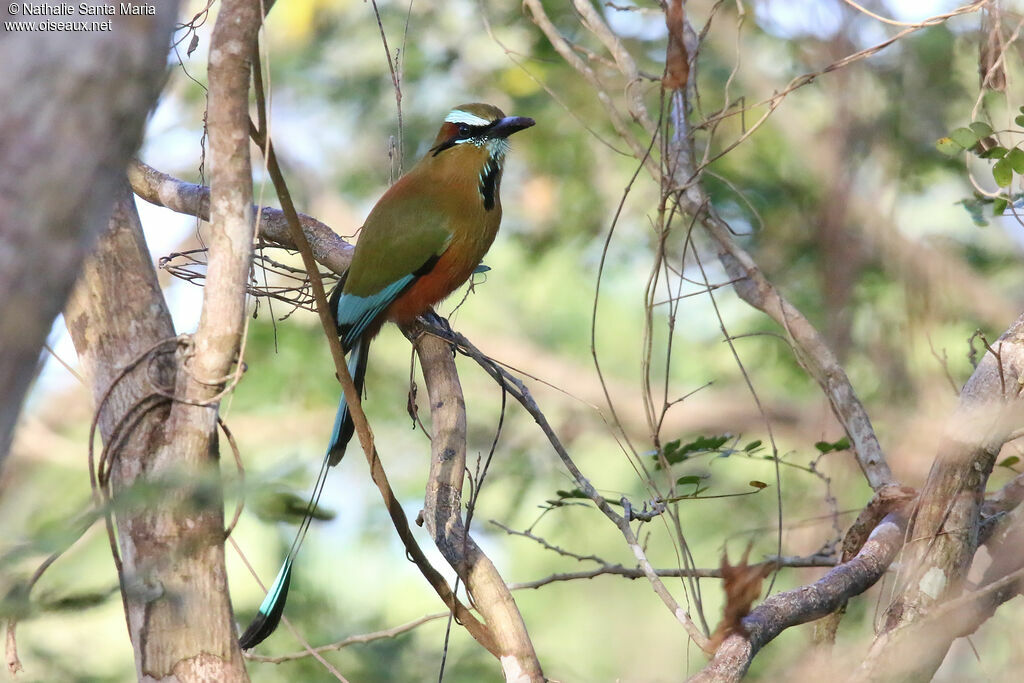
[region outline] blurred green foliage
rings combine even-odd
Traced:
[[[651,270],[658,188],[642,175],[625,198],[594,307],[597,268],[614,213],[638,164],[619,141],[598,98],[513,2],[379,2],[391,53],[401,55],[403,129],[398,129],[394,93],[371,4],[308,0],[275,5],[265,33],[272,98],[272,136],[301,209],[350,235],[397,170],[400,134],[408,168],[432,140],[443,113],[463,101],[489,101],[539,124],[514,140],[502,189],[505,217],[501,235],[452,324],[492,356],[540,379],[529,386],[583,471],[611,501],[627,495],[638,506],[651,495],[624,452],[592,366],[591,317],[596,312],[594,347],[625,433],[639,452],[658,455],[640,407],[645,286]],[[1020,224],[984,209],[987,231],[972,224],[981,214],[961,159],[987,132],[969,127],[977,93],[975,14],[907,35],[893,46],[795,90],[749,140],[710,165],[704,187],[771,280],[828,336],[868,408],[895,471],[907,484],[923,480],[954,389],[970,374],[967,339],[978,328],[993,340],[1018,313],[1021,300]],[[714,291],[715,303],[766,413],[757,410],[706,293],[683,300],[670,332],[665,307],[655,309],[653,374],[669,380],[668,401],[700,389],[671,409],[660,436],[690,552],[697,567],[716,567],[721,553],[754,542],[753,556],[809,554],[832,542],[870,495],[822,398],[770,321],[750,310],[725,287]],[[319,326],[312,315],[261,302],[245,345],[246,375],[223,411],[245,457],[248,506],[234,535],[265,582],[272,577],[295,531],[293,513],[306,500],[333,417],[338,388]],[[315,522],[297,569],[286,615],[314,645],[403,623],[442,607],[399,546],[356,448],[330,478],[322,503],[334,518]],[[676,681],[703,662],[645,582],[602,577],[589,582],[562,583],[516,594],[547,675],[562,681]],[[734,3],[688,2],[688,16],[698,27],[715,14],[697,63],[694,125],[726,105],[753,106],[803,73],[814,72],[895,32],[837,1],[789,3],[767,0],[747,6],[741,29]],[[501,532],[487,520],[531,530],[564,549],[629,565],[635,562],[615,530],[580,497],[530,418],[510,403],[472,531],[510,582],[588,567]],[[26,680],[128,681],[133,671],[105,537],[94,530],[42,579],[19,633]],[[22,583],[46,553],[71,539],[55,531],[88,506],[83,461],[87,414],[62,410],[61,401],[88,402],[83,390],[44,399],[36,410],[50,440],[22,440],[3,477],[0,516],[9,532],[0,549],[3,592]],[[411,362],[408,342],[387,328],[373,348],[366,406],[385,465],[411,519],[420,510],[429,445],[406,412]],[[143,158],[178,177],[199,180],[204,91],[176,66],[145,143]],[[447,624],[441,618],[404,635],[326,655],[352,682],[436,680]],[[650,2],[631,9],[599,6],[640,64],[644,102],[656,113],[665,40],[664,19]],[[501,392],[469,361],[457,360],[469,408],[470,470],[490,449],[500,413]],[[500,681],[497,664],[455,624],[445,666],[447,681]],[[761,654],[750,674],[753,680],[776,680],[807,648],[807,631],[794,628]],[[307,658],[283,664],[250,664],[253,681],[328,680],[319,664]],[[236,556],[228,552],[236,620],[251,618],[263,594]],[[654,565],[677,568],[682,562],[669,525],[659,519],[640,528]],[[750,128],[765,109],[756,107],[696,136],[713,156]],[[868,635],[883,594],[876,591],[850,605],[839,644]],[[567,2],[544,3],[556,27],[597,56],[602,49]],[[1021,653],[1000,644],[1012,636],[988,632],[990,670],[1021,664]],[[995,95],[981,98],[985,121],[1002,120],[1020,104]],[[721,609],[718,585],[699,581],[706,619],[713,629]],[[200,48],[184,66],[203,83],[211,20],[200,31]],[[283,628],[258,650],[273,655],[297,650],[300,644]],[[814,580],[820,570],[785,570],[774,579],[775,591]],[[713,283],[727,278],[699,237],[698,251]],[[229,512],[241,490],[225,455]],[[612,72],[596,57],[590,61],[620,103]],[[426,393],[417,374],[419,416],[429,426]],[[684,272],[698,290],[702,273],[690,264]],[[969,162],[991,170],[1006,157]],[[993,477],[996,486],[1014,474],[1009,465]],[[963,656],[956,651],[949,670],[961,671]],[[908,11],[883,1],[882,14]],[[450,315],[462,292],[440,309]],[[683,582],[668,583],[682,597]]]

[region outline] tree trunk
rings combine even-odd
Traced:
[[[24,395],[31,384],[41,349],[56,315],[61,311],[84,258],[107,221],[117,183],[121,182],[128,158],[139,145],[145,119],[160,90],[169,36],[177,13],[177,0],[153,0],[155,16],[112,16],[110,31],[42,32],[8,32],[0,42],[0,60],[5,74],[0,80],[0,230],[0,349],[0,385],[5,389],[0,405],[0,467],[5,459]]]
[[[98,424],[110,462],[110,481],[116,515],[121,563],[120,580],[139,681],[247,681],[236,637],[225,571],[223,517],[217,467],[216,438],[201,458],[189,458],[179,444],[181,436],[168,419],[174,405],[168,397],[180,393],[180,371],[192,346],[176,338],[129,189],[122,188],[107,232],[103,235],[93,256],[86,261],[83,275],[68,307],[67,320],[77,351],[89,375],[100,414]],[[123,370],[141,357],[142,361],[122,376]],[[101,457],[100,484],[104,481]]]

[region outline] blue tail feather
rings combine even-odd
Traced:
[[[344,395],[342,395],[339,404],[328,450],[329,465],[334,466],[343,458],[346,448],[354,433],[354,427]],[[368,356],[368,343],[359,338],[351,349],[348,362],[348,369],[354,383],[357,393],[361,393],[364,385]]]
[[[291,580],[293,563],[300,549],[325,483],[329,468],[340,461],[354,432],[354,427],[343,395],[339,405],[329,446],[325,455],[303,519],[285,560],[251,624],[238,640],[243,650],[253,647],[269,636],[278,626],[283,613]],[[348,364],[348,369],[353,378],[357,391],[362,391],[366,370],[368,343],[358,339],[351,349]]]
[[[241,649],[249,649],[260,643],[272,633],[278,626],[282,615],[291,578],[292,557],[288,557],[284,563],[253,621],[239,639]]]

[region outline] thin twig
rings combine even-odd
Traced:
[[[410,631],[422,625],[448,616],[450,612],[439,612],[426,615],[397,626],[373,632],[350,636],[340,641],[326,645],[316,647],[309,651],[301,651],[272,657],[259,655],[249,652],[245,652],[245,658],[251,661],[276,664],[303,659],[314,653],[321,654],[327,652],[338,651],[353,645],[370,643],[378,640],[391,639]]]
[[[457,350],[477,362],[496,382],[505,387],[534,419],[579,487],[620,531],[656,593],[677,620],[701,649],[707,651],[709,638],[693,622],[686,611],[680,607],[659,578],[630,526],[633,515],[619,515],[581,472],[564,447],[526,387],[520,380],[492,362],[465,338],[457,333],[433,327],[431,333],[454,344]],[[625,505],[629,500],[623,499]]]

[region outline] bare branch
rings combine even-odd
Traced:
[[[971,635],[975,630],[993,616],[1000,605],[1020,594],[1024,577],[1024,513],[1017,507],[1012,514],[1013,522],[1002,532],[999,544],[992,551],[993,561],[976,590],[971,590],[956,598],[935,606],[932,610],[905,626],[881,635],[850,681],[878,681],[880,672],[885,680],[913,680],[921,669],[930,669],[934,661],[942,661],[953,640]],[[900,652],[901,656],[893,657],[892,652]]]
[[[673,133],[666,149],[666,168],[671,169],[670,186],[677,191],[679,207],[685,212],[697,217],[718,246],[718,255],[734,284],[734,289],[744,301],[768,315],[783,328],[799,362],[818,383],[828,398],[835,414],[851,439],[860,466],[874,491],[895,483],[869,419],[846,374],[834,354],[808,319],[774,287],[747,252],[735,242],[728,225],[717,215],[699,184],[692,146],[692,135],[685,118],[686,102],[683,90],[672,96],[671,115]],[[561,56],[592,85],[616,130],[630,146],[634,154],[658,183],[663,180],[659,166],[648,154],[644,146],[627,127],[596,75],[572,50],[570,45],[548,18],[538,1],[524,0],[532,17]],[[771,100],[772,107],[778,106],[784,93]],[[630,72],[628,62],[619,61],[627,76]],[[829,70],[847,65],[849,60],[831,66]],[[688,25],[685,35],[697,36]],[[617,51],[617,46],[612,42],[610,49]],[[959,13],[969,10],[961,7]]]
[[[159,171],[134,158],[128,166],[128,178],[135,194],[150,203],[205,220],[209,220],[209,187],[186,182]],[[352,246],[322,222],[301,212],[298,217],[316,260],[335,273],[342,274],[351,262]],[[259,215],[260,236],[290,249],[298,248],[291,236],[287,220],[282,210],[269,207],[261,207]]]
[[[166,494],[145,504],[116,506],[118,534],[115,541],[111,522],[108,526],[139,678],[145,670],[157,680],[173,674],[186,681],[204,677],[228,681],[245,680],[244,668],[238,655],[225,575],[222,543],[224,531],[223,511],[217,495],[210,506],[196,505],[193,486],[206,486],[205,498],[210,499],[206,451],[190,461],[177,447],[179,434],[170,427],[167,394],[174,394],[180,356],[174,353],[176,337],[126,184],[108,230],[84,269],[83,276],[66,312],[68,327],[92,385],[97,413],[94,422],[104,439],[104,453],[92,485],[103,490],[96,509],[113,509],[105,503],[111,496],[126,495],[136,483],[162,489]],[[125,299],[123,293],[129,289],[134,295]]]
[[[606,564],[594,569],[574,572],[556,573],[533,581],[509,583],[509,590],[521,590],[536,589],[553,583],[580,580],[586,580],[606,575],[623,577],[632,580],[644,578],[648,575],[640,567],[626,567],[620,564]],[[834,558],[818,556],[800,557],[771,559],[749,566],[753,568],[761,566],[768,567],[831,567],[836,565]],[[721,568],[699,568],[691,569],[667,568],[653,570],[658,577],[675,578],[722,578]]]
[[[475,606],[484,618],[497,646],[506,681],[544,681],[541,668],[521,615],[508,589],[494,565],[468,534],[461,519],[462,491],[466,468],[466,415],[464,398],[449,345],[437,337],[410,328],[406,333],[414,337],[428,392],[431,412],[432,454],[423,518],[439,549],[466,585]]]
[[[476,361],[499,385],[504,387],[527,411],[535,420],[564,465],[573,477],[577,485],[594,503],[609,520],[619,529],[655,592],[672,614],[701,649],[707,651],[708,638],[692,620],[686,610],[681,607],[662,582],[648,559],[631,526],[634,516],[628,513],[621,515],[614,511],[606,500],[582,473],[570,456],[522,381],[491,360],[460,334],[433,327],[430,332],[456,345],[457,350]],[[624,509],[630,502],[623,497]]]
[[[572,552],[551,544],[543,538],[534,534],[528,530],[522,531],[513,529],[493,519],[489,522],[504,531],[509,535],[520,536],[531,540],[537,543],[546,549],[565,557],[569,557],[581,562],[590,561],[603,565],[609,565],[606,561],[595,555],[591,555],[585,556]]]
[[[744,127],[744,132],[736,139],[721,149],[712,157],[704,159],[693,171],[702,171],[713,162],[727,154],[751,137],[767,120],[782,103],[784,98],[796,90],[812,83],[821,76],[845,67],[876,54],[910,34],[925,28],[943,23],[954,17],[979,11],[990,4],[992,0],[977,0],[946,13],[933,16],[914,24],[909,24],[902,30],[879,43],[843,57],[818,70],[795,77],[782,90],[774,92],[771,96],[759,102],[740,108],[735,108],[731,102],[719,112],[700,123],[698,127],[713,126],[721,120],[738,115],[743,115],[748,111],[766,106],[766,111],[750,125]]]
[[[997,491],[987,497],[982,509],[982,514],[987,517],[1007,512],[1019,506],[1024,500],[1024,474],[1019,474]]]
[[[276,664],[303,659],[312,656],[312,653],[321,654],[327,652],[338,651],[353,645],[370,643],[381,639],[391,639],[410,631],[426,623],[450,616],[448,612],[441,612],[426,615],[401,625],[379,631],[351,636],[337,642],[313,648],[311,652],[306,650],[278,656],[261,656],[248,651],[244,655],[247,660],[265,663],[272,663]]]
[[[641,124],[649,136],[654,135],[657,128],[643,101],[642,80],[636,63],[632,56],[595,8],[591,0],[573,0],[573,4],[580,16],[583,24],[597,37],[613,57],[620,71],[626,80],[625,90],[630,114],[634,120]]]
[[[525,7],[529,9],[532,20],[541,30],[558,53],[590,83],[616,131],[628,145],[636,158],[643,160],[645,166],[652,175],[657,176],[658,168],[656,161],[646,154],[645,146],[630,129],[628,123],[604,88],[595,72],[573,51],[571,43],[564,38],[548,17],[539,0],[524,0]]]
[[[850,438],[859,464],[872,489],[876,491],[896,484],[881,449],[870,420],[842,366],[819,332],[801,312],[769,281],[749,253],[734,240],[730,226],[716,214],[702,188],[692,184],[687,190],[679,193],[680,205],[685,212],[695,215],[717,245],[719,259],[734,284],[734,290],[743,301],[766,314],[782,327],[799,363],[819,385],[829,401],[834,414]],[[684,137],[677,135],[676,169],[692,168],[692,151]],[[685,131],[686,125],[678,105],[673,110],[673,124]]]
[[[905,512],[892,512],[877,526],[856,556],[848,562],[837,566],[813,584],[770,596],[741,621],[747,635],[733,634],[725,640],[705,669],[690,679],[691,683],[739,681],[746,672],[753,658],[761,648],[787,628],[823,617],[854,596],[864,592],[881,578],[903,543],[906,521]]]

